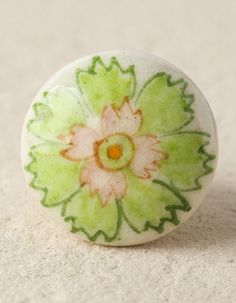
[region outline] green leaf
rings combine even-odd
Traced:
[[[167,157],[161,161],[160,170],[160,174],[168,178],[172,185],[181,190],[186,191],[196,190],[201,188],[200,178],[212,172],[214,170],[208,164],[208,162],[214,160],[215,156],[207,152],[205,148],[209,143],[209,138],[210,136],[206,133],[195,131],[188,131],[184,132],[180,132],[169,136],[161,137],[161,147],[163,151],[167,154]]]
[[[188,201],[176,190],[162,181],[158,180],[150,181],[152,180],[143,180],[138,178],[126,170],[127,191],[125,196],[122,200],[123,215],[126,221],[135,232],[140,233],[150,228],[155,230],[160,233],[163,232],[165,222],[170,222],[176,225],[179,224],[179,219],[178,221],[176,210],[189,211],[190,207]]]
[[[67,160],[60,155],[60,151],[65,147],[64,145],[54,144],[42,144],[31,147],[30,156],[32,160],[26,168],[33,176],[33,178],[30,184],[33,188],[40,190],[44,193],[41,203],[45,206],[50,207],[66,201],[71,198],[79,188],[80,163]]]
[[[158,73],[149,79],[144,85],[137,99],[137,107],[141,109],[143,117],[143,124],[141,130],[142,134],[151,133],[166,134],[180,129],[191,122],[193,118],[193,111],[190,107],[193,101],[193,95],[185,93],[187,84],[182,78],[174,82],[171,81],[171,76],[165,73]]]
[[[65,221],[72,221],[72,232],[82,232],[86,235],[89,240],[94,241],[100,236],[103,236],[104,240],[108,242],[112,241],[117,238],[119,231],[121,223],[121,218],[120,214],[121,212],[119,202],[113,202],[109,203],[105,206],[102,206],[99,196],[97,194],[93,195],[86,189],[83,186],[80,191],[74,196],[70,202],[66,203],[65,208],[64,206]]]
[[[49,141],[58,142],[58,136],[67,134],[69,130],[73,125],[78,124],[84,123],[85,119],[84,114],[81,103],[79,103],[78,93],[76,89],[63,87],[57,87],[44,93],[40,101],[34,104],[33,107],[35,118],[29,122],[28,127],[29,131],[36,136]]]
[[[136,82],[134,70],[134,66],[130,66],[126,69],[122,69],[122,68],[115,57],[112,57],[108,66],[105,65],[100,57],[98,56],[93,58],[91,65],[87,70],[78,69],[76,73],[76,80],[79,87],[92,112],[99,114],[104,107],[105,106],[112,104],[119,106],[122,104],[124,97],[132,98],[135,92]]]

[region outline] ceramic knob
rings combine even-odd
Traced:
[[[156,239],[173,230],[187,219],[196,210],[212,180],[216,164],[217,142],[214,120],[210,109],[203,95],[193,82],[177,68],[160,58],[143,53],[120,51],[111,51],[82,58],[68,65],[52,76],[35,97],[26,117],[22,137],[22,159],[27,181],[33,191],[38,200],[56,222],[63,225],[79,238],[105,245],[122,246],[138,244]]]

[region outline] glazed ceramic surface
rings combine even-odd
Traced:
[[[209,106],[199,90],[186,75],[165,61],[154,56],[135,52],[114,51],[89,56],[78,60],[62,69],[49,80],[36,96],[26,118],[22,135],[22,159],[28,183],[35,192],[43,207],[47,209],[55,219],[83,239],[106,245],[133,245],[153,240],[174,229],[191,215],[200,203],[213,177],[216,162],[217,144],[214,122]]]

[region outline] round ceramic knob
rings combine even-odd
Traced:
[[[59,221],[80,238],[101,244],[119,246],[138,244],[156,239],[174,229],[195,211],[203,197],[213,177],[217,148],[215,126],[211,111],[203,95],[188,77],[172,65],[157,57],[141,53],[120,51],[112,51],[82,58],[63,68],[46,83],[36,96],[26,118],[22,138],[22,157],[24,168],[29,185],[36,193],[43,207],[60,219]]]

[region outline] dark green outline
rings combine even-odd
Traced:
[[[201,131],[195,130],[185,130],[181,131],[177,131],[173,133],[169,134],[162,135],[159,137],[166,137],[174,135],[179,135],[188,133],[200,135],[210,138],[212,136],[209,133]]]
[[[172,134],[172,133],[180,130],[192,122],[194,118],[194,111],[191,107],[191,106],[194,102],[194,95],[186,92],[188,84],[189,83],[182,78],[181,78],[174,81],[171,81],[172,76],[171,75],[166,73],[167,72],[160,72],[155,74],[146,81],[140,90],[140,91],[136,99],[135,104],[138,106],[139,99],[141,95],[144,90],[154,79],[159,77],[166,76],[167,84],[168,87],[175,86],[181,84],[183,86],[179,88],[181,93],[181,97],[186,100],[186,105],[183,109],[185,112],[190,114],[190,115],[189,119],[180,126],[177,128],[173,130],[165,132],[160,132],[160,134]]]
[[[76,217],[72,216],[67,217],[64,219],[66,223],[67,222],[72,221],[72,227],[71,231],[72,233],[81,232],[85,234],[89,240],[93,242],[97,240],[97,239],[101,234],[104,238],[105,242],[111,242],[117,238],[119,233],[122,221],[122,210],[121,203],[118,199],[117,201],[116,199],[117,213],[118,216],[116,229],[114,235],[111,237],[108,236],[104,231],[100,229],[97,231],[96,231],[94,235],[91,235],[87,232],[85,228],[81,227],[75,227],[75,223]]]
[[[182,192],[186,192],[198,190],[202,189],[202,186],[200,182],[200,179],[205,176],[213,172],[215,170],[210,166],[207,163],[216,159],[216,156],[213,154],[208,153],[205,149],[206,146],[210,144],[210,141],[206,141],[199,147],[198,152],[199,153],[205,158],[202,162],[203,169],[205,170],[202,174],[198,176],[194,179],[194,184],[197,185],[188,189],[181,189],[181,188],[174,185],[174,182],[170,181],[171,186],[176,189]],[[210,138],[211,136],[209,133],[200,131],[181,131],[171,134],[170,136],[186,134],[194,134],[203,136]],[[163,137],[166,137],[170,135],[167,135]]]
[[[150,229],[152,229],[158,232],[158,233],[162,233],[164,230],[164,226],[165,222],[169,222],[175,224],[173,225],[177,225],[181,222],[178,219],[176,211],[179,210],[186,212],[190,211],[191,207],[187,199],[182,195],[181,195],[177,189],[173,188],[169,185],[163,181],[156,179],[155,178],[152,182],[160,185],[164,187],[175,195],[182,204],[183,205],[178,205],[174,204],[166,206],[165,209],[170,212],[171,216],[172,217],[164,217],[160,218],[160,223],[156,226],[157,225],[153,225],[148,221],[146,221],[142,230],[137,229],[130,221],[126,215],[124,210],[122,206],[122,212],[124,219],[131,229],[135,232],[139,234]]]
[[[32,164],[37,162],[37,160],[32,151],[34,149],[41,144],[37,145],[35,145],[31,146],[29,153],[28,153],[32,160],[29,164],[24,167],[26,171],[32,174],[34,176],[29,184],[31,187],[37,190],[39,190],[43,192],[43,197],[40,202],[45,207],[49,208],[57,206],[63,203],[69,202],[80,190],[80,187],[66,198],[60,201],[49,205],[47,204],[45,204],[45,202],[47,198],[48,193],[48,189],[47,187],[43,187],[37,186],[33,183],[37,180],[38,175],[36,172],[32,171],[30,167]]]
[[[135,70],[134,72],[135,67],[134,65],[130,65],[127,69],[123,69],[119,63],[115,56],[111,57],[110,61],[107,67],[100,56],[96,56],[92,58],[92,63],[88,66],[87,70],[85,69],[78,68],[75,73],[76,83],[83,97],[84,95],[84,94],[80,86],[79,75],[82,73],[87,73],[91,75],[95,75],[97,74],[95,70],[97,64],[101,65],[104,69],[108,72],[112,70],[113,66],[115,66],[120,70],[122,74],[131,74],[133,78],[133,86],[129,98],[132,99],[135,94],[137,81],[136,80]]]
[[[144,231],[146,231],[150,228],[157,231],[158,233],[162,233],[164,230],[164,226],[165,222],[169,222],[174,224],[175,225],[179,225],[180,221],[178,219],[176,210],[180,210],[186,212],[190,211],[191,207],[187,199],[182,195],[174,188],[164,182],[160,180],[155,179],[154,178],[153,183],[159,184],[167,189],[173,193],[182,203],[182,205],[170,205],[166,206],[166,210],[170,212],[171,216],[171,218],[167,217],[164,217],[160,219],[161,223],[157,226],[153,225],[148,221],[146,222],[144,227]]]
[[[126,215],[124,210],[123,207],[124,206],[121,206],[122,210],[122,214],[125,221],[132,230],[139,234],[141,234],[142,231],[141,231],[134,226],[130,221]]]

